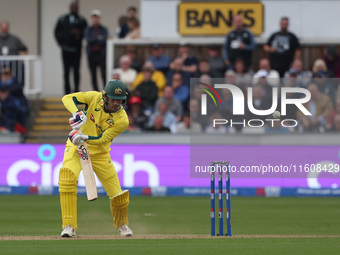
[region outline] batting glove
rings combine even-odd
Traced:
[[[77,130],[75,129],[80,129],[81,126],[86,122],[87,118],[83,111],[78,111],[80,112],[73,113],[73,117],[69,119],[69,123],[72,128],[72,129]]]
[[[68,136],[71,141],[74,145],[78,145],[83,142],[87,140],[88,140],[88,136],[83,134],[83,133],[77,130],[72,130],[69,134],[69,136]]]

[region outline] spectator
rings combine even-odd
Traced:
[[[284,77],[285,72],[289,69],[291,64],[294,59],[300,58],[300,44],[298,39],[293,33],[289,32],[288,28],[289,24],[289,19],[286,17],[282,17],[280,21],[280,31],[272,34],[269,39],[266,45],[263,46],[264,51],[268,52],[270,57],[270,61],[271,67],[279,72],[280,77]]]
[[[210,76],[207,74],[202,74],[199,78],[199,82],[210,85],[212,84],[212,80]]]
[[[194,75],[194,77],[199,78],[197,77],[201,77],[200,76],[205,74],[210,76],[211,72],[210,74],[210,66],[208,61],[203,59],[199,61],[198,68],[197,72]]]
[[[158,108],[157,108],[155,113],[154,113],[150,116],[148,126],[151,127],[152,127],[157,116],[162,116],[163,120],[163,126],[170,129],[172,133],[175,133],[176,131],[176,126],[177,124],[176,117],[169,109],[169,108],[166,103],[160,103]]]
[[[156,85],[158,89],[158,97],[161,97],[163,93],[163,90],[166,85],[166,79],[164,75],[161,71],[155,70],[155,69],[151,61],[146,61],[143,66],[143,69],[148,69],[152,70],[152,75],[151,79]],[[139,84],[143,81],[144,77],[144,72],[140,72],[132,84],[132,89],[134,90],[137,86]]]
[[[229,69],[234,67],[236,59],[241,58],[245,65],[245,70],[247,71],[251,65],[252,57],[252,53],[256,47],[253,34],[248,30],[244,28],[242,17],[239,15],[235,15],[233,18],[233,24],[236,28],[227,34],[223,49],[223,57],[227,66],[229,66]]]
[[[259,71],[254,74],[252,80],[253,85],[255,85],[257,84],[259,79],[259,75],[265,73],[262,71],[266,71],[267,72],[267,76],[266,76],[268,84],[274,87],[275,87],[279,86],[280,82],[280,77],[279,73],[275,70],[271,69],[270,62],[267,58],[262,58],[259,62]]]
[[[289,119],[296,120],[297,116],[296,118],[297,109],[296,105],[292,104],[287,104],[286,107],[286,112],[285,119]],[[300,98],[302,97],[301,93],[295,93],[289,92],[287,93],[286,94],[286,98],[289,99],[295,99]],[[292,84],[282,84],[282,87],[292,87]],[[281,105],[281,103],[279,100],[278,105]],[[294,123],[292,122],[286,122],[289,123]]]
[[[139,39],[140,37],[140,25],[139,20],[135,17],[131,17],[127,19],[127,23],[129,27],[129,30],[128,34],[123,38],[126,39],[131,40],[135,39]]]
[[[327,118],[332,111],[333,107],[331,99],[326,95],[318,90],[318,86],[312,83],[306,88],[311,92],[311,97],[310,101],[304,104],[306,108],[311,114],[311,116],[304,115],[301,111],[297,111],[297,118],[301,124],[299,128],[300,131],[318,131],[323,133],[325,128]]]
[[[0,55],[6,56],[7,55],[26,55],[27,53],[27,48],[25,44],[20,40],[20,38],[14,35],[10,34],[9,24],[10,23],[6,21],[2,21],[0,24],[0,46],[1,52],[0,50]]]
[[[143,80],[136,88],[134,92],[134,94],[142,99],[142,101],[144,109],[148,111],[153,112],[153,107],[158,97],[157,95],[158,93],[158,89],[154,81],[151,80],[152,74],[152,69],[147,68],[143,68],[143,75],[144,79]]]
[[[245,88],[251,86],[252,76],[250,72],[245,70],[247,69],[246,68],[243,60],[240,58],[241,59],[237,59],[234,64],[234,68],[236,79],[236,85],[240,87],[241,88]]]
[[[214,113],[213,113],[210,119],[210,123],[207,127],[205,131],[208,134],[226,134],[228,131],[228,129],[226,125],[222,125],[218,124],[214,126],[213,121],[213,119],[222,119],[222,117],[220,113],[216,112]]]
[[[327,77],[330,77],[330,75],[328,75],[328,69],[324,60],[319,58],[314,61],[312,69],[313,75],[317,73],[317,72],[321,70],[322,71],[327,74]]]
[[[181,73],[176,73],[172,76],[172,80],[171,87],[173,88],[174,94],[174,98],[181,102],[184,110],[186,110],[188,101],[189,99],[189,94],[190,92],[189,87],[185,86],[183,83],[183,79]]]
[[[127,10],[127,16],[122,16],[119,18],[119,22],[120,26],[118,29],[117,34],[118,34],[118,38],[125,38],[125,37],[129,32],[130,31],[129,27],[127,23],[128,18],[136,17],[137,13],[137,8],[133,6],[129,6]]]
[[[323,59],[325,62],[330,73],[330,77],[340,78],[340,58],[338,54],[337,53],[337,47],[332,45],[327,48],[327,52]]]
[[[216,45],[210,45],[208,48],[208,56],[209,54],[208,60],[210,67],[210,73],[212,78],[222,78],[227,68],[227,67],[225,64],[223,57],[221,56],[220,49],[221,48]]]
[[[119,73],[115,72],[112,72],[112,80],[120,80],[120,76]]]
[[[318,70],[314,75],[314,77],[313,81],[318,87],[319,91],[327,95],[331,98],[333,105],[335,105],[335,102],[336,92],[334,88],[334,86],[327,77],[326,73],[322,70]]]
[[[208,120],[206,115],[202,115],[201,112],[200,105],[200,101],[195,98],[189,101],[189,106],[190,115],[193,121],[199,123],[204,130],[206,126],[208,124]],[[193,90],[196,91],[201,91],[203,90],[197,89]]]
[[[183,65],[183,61],[182,58],[178,57],[173,60],[172,65],[173,69],[169,70],[166,76],[168,86],[169,85],[172,83],[172,76],[176,73],[181,73],[183,80],[184,85],[189,87],[190,85],[190,73],[182,70]]]
[[[271,99],[267,93],[263,85],[258,85],[253,87],[252,103],[254,108],[258,110],[267,110],[271,108]],[[247,105],[246,110],[245,117],[247,120],[252,119],[259,119],[264,120],[269,117],[267,116],[259,116],[251,113]],[[262,77],[260,80],[263,79]]]
[[[186,113],[183,117],[183,121],[177,124],[177,133],[188,134],[193,133],[191,134],[197,133],[201,133],[202,131],[201,125],[198,123],[193,121],[191,118],[189,113]]]
[[[168,72],[169,69],[170,59],[167,55],[164,54],[164,50],[163,47],[159,44],[154,44],[152,47],[152,56],[148,58],[147,62],[148,61],[151,61],[153,64],[156,70],[162,71],[164,75]]]
[[[164,120],[163,116],[159,115],[155,117],[153,121],[153,125],[147,128],[146,131],[161,132],[170,132],[170,128],[164,126]]]
[[[137,73],[135,70],[130,67],[131,65],[131,60],[129,56],[125,55],[124,55],[120,57],[119,62],[119,68],[114,69],[113,72],[119,74],[120,78],[121,81],[126,85],[128,92],[131,92],[132,90],[132,84],[135,79],[136,79]]]
[[[10,95],[10,91],[8,87],[4,86],[0,86],[0,129],[3,130],[8,130],[12,132],[14,131],[18,121],[18,117],[19,110],[15,99]]]
[[[336,115],[340,115],[340,99],[338,99],[336,103],[336,107],[335,110],[332,111],[327,118],[326,129],[327,130],[334,130],[334,119]]]
[[[142,65],[140,61],[137,58],[137,51],[136,47],[132,46],[128,46],[126,49],[126,55],[128,55],[130,57],[131,61],[131,65],[130,67],[138,72],[142,71],[141,70]]]
[[[271,100],[272,96],[272,86],[270,86],[267,79],[268,75],[268,72],[264,70],[260,71],[262,72],[258,72],[259,80],[258,78],[258,83],[254,85],[257,86],[257,85],[261,86],[264,92],[264,96]]]
[[[148,116],[146,116],[143,112],[142,107],[143,109],[142,99],[136,96],[134,96],[130,98],[129,102],[129,106],[130,110],[129,113],[130,119],[130,123],[129,127],[131,127],[134,129],[140,130],[144,130],[147,126],[148,120]]]
[[[26,120],[29,114],[29,111],[28,102],[23,92],[23,87],[16,79],[11,76],[11,70],[7,68],[3,68],[5,69],[2,69],[1,76],[0,87],[4,88],[8,88],[12,97],[16,99],[17,106],[18,110],[18,122],[23,126],[25,126]]]
[[[58,19],[57,24],[55,28],[54,34],[58,44],[62,51],[62,55],[64,75],[64,90],[65,94],[71,93],[70,83],[69,79],[71,67],[73,69],[74,83],[74,92],[78,92],[79,90],[80,72],[79,74],[81,54],[82,44],[82,40],[84,35],[84,31],[87,26],[86,20],[78,14],[78,3],[75,1],[70,4],[70,13],[62,16]]]
[[[224,73],[226,74],[224,75],[226,83],[230,84],[237,85],[236,73],[232,70],[228,70]],[[243,89],[245,88],[240,88]]]
[[[312,72],[311,72],[307,70],[303,70],[303,62],[299,59],[295,59],[292,64],[291,67],[288,72],[285,73],[284,77],[287,78],[294,79],[295,83],[300,87],[306,88],[310,82],[312,78]]]
[[[181,71],[187,72],[191,75],[189,76],[193,76],[197,70],[198,66],[198,61],[196,57],[192,56],[190,56],[190,50],[189,45],[188,45],[185,43],[181,43],[178,50],[178,57],[176,58],[180,58],[182,60]],[[170,69],[178,71],[175,63],[173,60],[170,64]]]
[[[101,12],[95,9],[91,11],[90,15],[91,15],[92,26],[85,29],[85,37],[88,43],[86,48],[88,59],[88,63],[91,75],[91,79],[93,90],[98,91],[97,76],[97,67],[99,67],[101,71],[103,86],[104,87],[106,83],[106,41],[108,37],[108,31],[106,27],[100,24],[101,16]]]
[[[26,55],[28,50],[26,46],[20,39],[20,38],[14,35],[10,34],[9,24],[10,23],[6,21],[2,21],[0,24],[0,55],[4,56],[11,55]],[[22,76],[20,77],[16,75],[16,77],[19,81],[23,83],[24,81],[24,67],[22,62],[20,61],[13,61],[7,62],[7,60],[5,64],[0,62],[1,67],[5,67],[9,68],[13,70],[21,70]]]
[[[155,109],[158,109],[160,104],[162,103],[166,103],[168,106],[170,111],[174,114],[175,114],[177,122],[179,122],[182,116],[183,111],[181,102],[178,100],[174,98],[174,94],[173,89],[171,86],[166,86],[164,89],[164,91],[163,96],[158,99],[155,104]]]
[[[334,127],[334,131],[339,132],[340,132],[340,114],[337,114],[334,118],[333,125]]]

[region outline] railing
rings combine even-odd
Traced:
[[[24,92],[26,96],[33,95],[39,95],[42,91],[42,62],[40,56],[30,55],[24,56],[0,56],[0,64],[1,68],[6,67],[10,68],[12,76],[13,77],[17,78],[18,81],[24,85]]]

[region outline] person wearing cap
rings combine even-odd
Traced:
[[[87,22],[83,17],[78,14],[78,4],[76,0],[70,4],[70,13],[62,16],[58,19],[54,32],[55,38],[61,50],[62,55],[63,67],[64,89],[65,94],[69,94],[71,91],[70,78],[70,74],[71,68],[73,72],[74,84],[74,90],[75,92],[79,91],[80,75],[80,64],[82,45],[82,40],[84,36],[84,31],[87,26]]]
[[[261,75],[264,71],[268,74],[266,76],[268,84],[274,87],[275,87],[279,86],[280,82],[280,78],[279,73],[275,70],[271,69],[270,63],[269,59],[265,58],[262,58],[259,62],[259,70],[253,76],[252,80],[252,84],[255,85],[257,84],[259,79]]]
[[[265,45],[263,47],[264,51],[269,53],[270,63],[272,68],[278,71],[280,75],[280,77],[284,77],[285,71],[289,70],[290,66],[294,59],[300,58],[301,53],[300,48],[300,44],[298,39],[295,34],[291,33],[288,29],[289,23],[289,17],[282,17],[280,21],[280,31],[272,34]]]
[[[337,50],[336,46],[332,45],[327,48],[326,54],[323,58],[324,61],[327,66],[328,71],[329,70],[331,79],[332,78],[334,77],[336,78],[340,78],[340,58],[338,54],[337,55]]]
[[[87,43],[86,51],[87,53],[89,69],[90,69],[92,86],[94,91],[99,91],[97,80],[97,68],[100,68],[103,85],[103,87],[106,83],[106,41],[108,37],[108,29],[100,23],[102,14],[99,10],[95,9],[90,12],[92,24],[91,26],[85,29],[85,36]]]
[[[113,226],[118,229],[121,235],[127,237],[133,234],[131,230],[128,226],[128,214],[129,194],[128,190],[122,191],[116,170],[111,159],[110,152],[113,139],[126,130],[129,124],[128,118],[123,106],[127,100],[127,96],[126,87],[124,83],[118,80],[111,80],[106,85],[104,91],[100,92],[96,91],[81,92],[65,95],[62,99],[64,106],[74,116],[69,119],[69,123],[73,130],[69,134],[66,144],[62,166],[59,173],[59,183],[60,201],[62,216],[62,237],[72,237],[76,235],[77,223],[77,184],[81,168],[77,145],[83,142],[86,142],[91,159],[93,169],[104,188],[110,200],[109,204],[113,218]],[[86,104],[83,111],[77,107],[81,104]]]
[[[164,55],[164,50],[162,46],[159,44],[153,44],[152,47],[152,56],[150,56],[147,60],[147,61],[151,61],[153,64],[155,69],[163,72],[164,76],[166,74],[169,69],[170,59],[165,53]]]
[[[129,109],[128,116],[130,117],[129,120],[131,120],[130,123],[129,127],[135,130],[144,130],[147,126],[148,120],[148,116],[144,114],[143,110],[143,105],[142,100],[140,97],[134,96],[130,98],[129,103]]]
[[[290,68],[284,75],[284,80],[286,80],[288,78],[294,78],[295,81],[294,82],[300,87],[306,88],[309,84],[312,78],[312,72],[308,70],[304,70],[303,65],[303,63],[301,59],[295,59],[292,63]]]

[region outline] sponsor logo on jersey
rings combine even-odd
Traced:
[[[95,108],[96,113],[97,112],[101,110],[100,108]]]
[[[92,122],[96,122],[95,121],[93,114],[91,114],[90,119]]]
[[[114,120],[112,119],[107,119],[106,123],[110,125],[111,127],[114,123]]]

